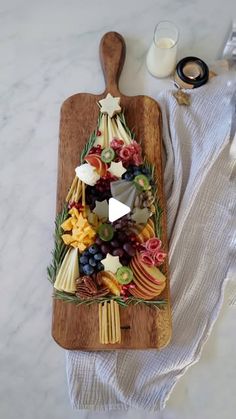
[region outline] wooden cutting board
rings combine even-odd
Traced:
[[[163,209],[162,222],[162,239],[165,251],[167,248],[166,223],[166,210],[163,189],[163,173],[161,157],[162,142],[161,133],[161,113],[158,103],[151,98],[146,96],[127,97],[119,91],[118,83],[125,59],[125,42],[121,35],[115,32],[108,32],[102,39],[100,45],[100,58],[106,84],[105,92],[99,95],[84,93],[75,94],[64,101],[61,109],[60,136],[58,164],[57,212],[61,211],[69,188],[74,176],[75,167],[80,164],[80,153],[91,133],[96,127],[99,110],[97,102],[108,94],[121,97],[121,106],[124,111],[127,124],[135,132],[137,141],[142,140],[145,155],[150,162],[156,164],[156,172],[160,202]],[[97,350],[128,349],[162,348],[168,344],[171,336],[171,327],[169,281],[167,272],[167,286],[159,298],[168,300],[164,309],[151,308],[142,304],[125,308],[120,308],[121,328],[121,343],[105,345],[99,343],[98,310],[98,304],[88,306],[84,305],[78,307],[74,304],[55,299],[53,301],[52,336],[59,345],[67,349]],[[168,260],[164,269],[168,272]]]

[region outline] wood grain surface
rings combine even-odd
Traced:
[[[108,93],[121,98],[121,106],[125,113],[125,118],[130,129],[134,129],[137,141],[142,140],[145,155],[150,162],[155,163],[156,170],[158,193],[163,210],[162,221],[162,241],[167,252],[166,219],[166,210],[163,189],[163,174],[161,156],[162,147],[161,128],[161,113],[158,103],[151,98],[146,96],[127,97],[119,91],[118,83],[120,74],[122,70],[125,57],[125,44],[121,35],[115,32],[108,32],[102,39],[100,45],[100,59],[106,83],[106,91],[100,95],[96,95],[85,93],[76,94],[66,99],[61,108],[60,137],[58,163],[57,212],[61,210],[69,187],[73,179],[75,167],[80,164],[80,153],[91,133],[96,127],[99,109],[96,103]],[[170,296],[169,290],[168,261],[166,261],[165,268],[167,275],[167,286],[158,298],[167,299],[168,303],[165,309],[161,310],[141,305],[120,309],[122,342],[118,344],[103,345],[99,343],[98,312],[98,305],[94,304],[90,306],[78,306],[58,300],[53,298],[52,336],[59,345],[66,349],[99,350],[160,348],[166,346],[170,339],[171,333]]]

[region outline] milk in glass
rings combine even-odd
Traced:
[[[153,41],[149,49],[146,60],[147,67],[150,73],[155,76],[161,78],[169,76],[175,68],[176,62],[178,31],[174,25],[169,22],[160,22],[156,27]],[[168,36],[168,32],[171,36]]]

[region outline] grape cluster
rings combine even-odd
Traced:
[[[114,176],[110,176],[110,175],[105,177],[101,177],[94,186],[87,186],[86,189],[86,201],[88,205],[89,205],[91,210],[93,210],[95,206],[95,201],[102,201],[106,199],[108,200],[112,195],[111,196],[110,182],[111,182],[118,179]]]
[[[118,231],[120,230],[122,231],[126,231],[131,227],[132,227],[134,223],[135,222],[131,219],[130,214],[128,214],[118,219],[112,223],[113,228]]]
[[[129,236],[123,232],[119,231],[114,234],[112,239],[108,242],[103,241],[99,236],[96,240],[96,243],[100,248],[105,258],[105,256],[109,253],[114,256],[118,256],[120,261],[124,265],[128,265],[131,258],[135,255],[136,251],[136,239],[133,234]]]

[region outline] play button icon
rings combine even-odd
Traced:
[[[114,198],[110,198],[109,201],[109,221],[112,222],[116,221],[117,220],[127,214],[131,211],[130,207],[124,204],[118,200]]]

